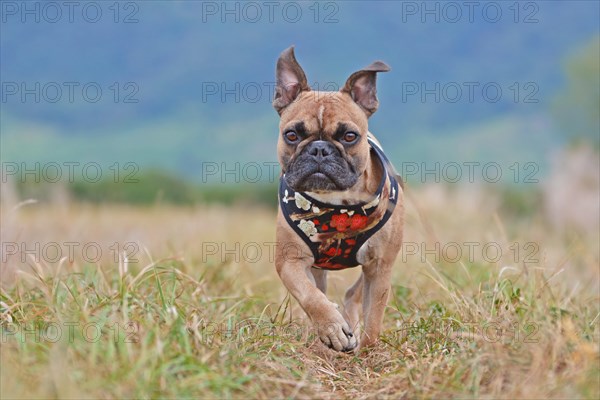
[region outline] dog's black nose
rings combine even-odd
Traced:
[[[337,150],[335,146],[331,142],[320,140],[316,140],[308,144],[306,150],[308,154],[312,156],[319,161],[320,161],[335,153]]]

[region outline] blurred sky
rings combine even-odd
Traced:
[[[562,136],[552,116],[552,105],[565,84],[564,63],[599,32],[599,1],[404,2],[400,1],[298,2],[105,1],[74,3],[2,1],[0,50],[1,96],[1,155],[3,161],[62,161],[135,162],[144,167],[156,166],[194,177],[206,161],[274,161],[278,117],[271,107],[275,62],[280,52],[293,43],[311,84],[320,88],[341,85],[351,73],[379,58],[392,66],[392,71],[379,77],[378,88],[381,105],[370,126],[396,161],[496,160],[505,163],[534,161],[544,163],[548,153],[562,144]]]

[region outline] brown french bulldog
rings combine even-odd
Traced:
[[[377,141],[368,130],[368,118],[379,108],[376,93],[376,73],[391,70],[384,62],[377,61],[350,76],[339,92],[312,91],[304,72],[296,60],[293,46],[284,51],[277,60],[276,75],[277,83],[273,105],[280,116],[278,147],[278,156],[282,171],[280,181],[277,225],[276,268],[281,280],[313,322],[320,339],[324,344],[338,351],[350,351],[370,346],[378,340],[390,291],[392,266],[401,248],[403,224],[403,198],[402,183]],[[361,265],[362,276],[346,291],[342,313],[326,296],[327,270],[337,270]],[[364,316],[364,328],[359,341],[358,336],[361,303]]]

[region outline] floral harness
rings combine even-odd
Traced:
[[[362,245],[386,223],[396,206],[398,194],[398,182],[395,176],[394,168],[377,143],[370,138],[367,139],[373,151],[383,166],[384,172],[377,191],[371,201],[354,205],[332,205],[321,202],[302,192],[296,192],[285,182],[285,175],[281,175],[279,190],[279,203],[283,214],[289,224],[310,248],[315,259],[313,267],[328,270],[337,270],[359,266],[356,256]]]

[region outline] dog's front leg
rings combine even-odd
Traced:
[[[311,275],[313,278],[318,289],[325,294],[326,294],[327,290],[327,271],[321,269],[311,268]]]
[[[367,266],[363,267],[363,274],[364,278],[363,289],[363,306],[364,322],[365,328],[361,338],[360,345],[361,349],[375,344],[378,340],[382,327],[385,308],[387,304],[391,288],[391,280],[392,262],[387,262],[380,260],[374,260],[372,264]]]
[[[281,279],[288,290],[300,304],[315,326],[318,335],[321,341],[329,347],[339,351],[349,351],[354,349],[357,345],[357,339],[348,324],[332,302],[329,301],[324,293],[315,286],[309,277],[312,260],[307,264],[306,260],[299,259],[297,260],[282,260],[277,269]]]

